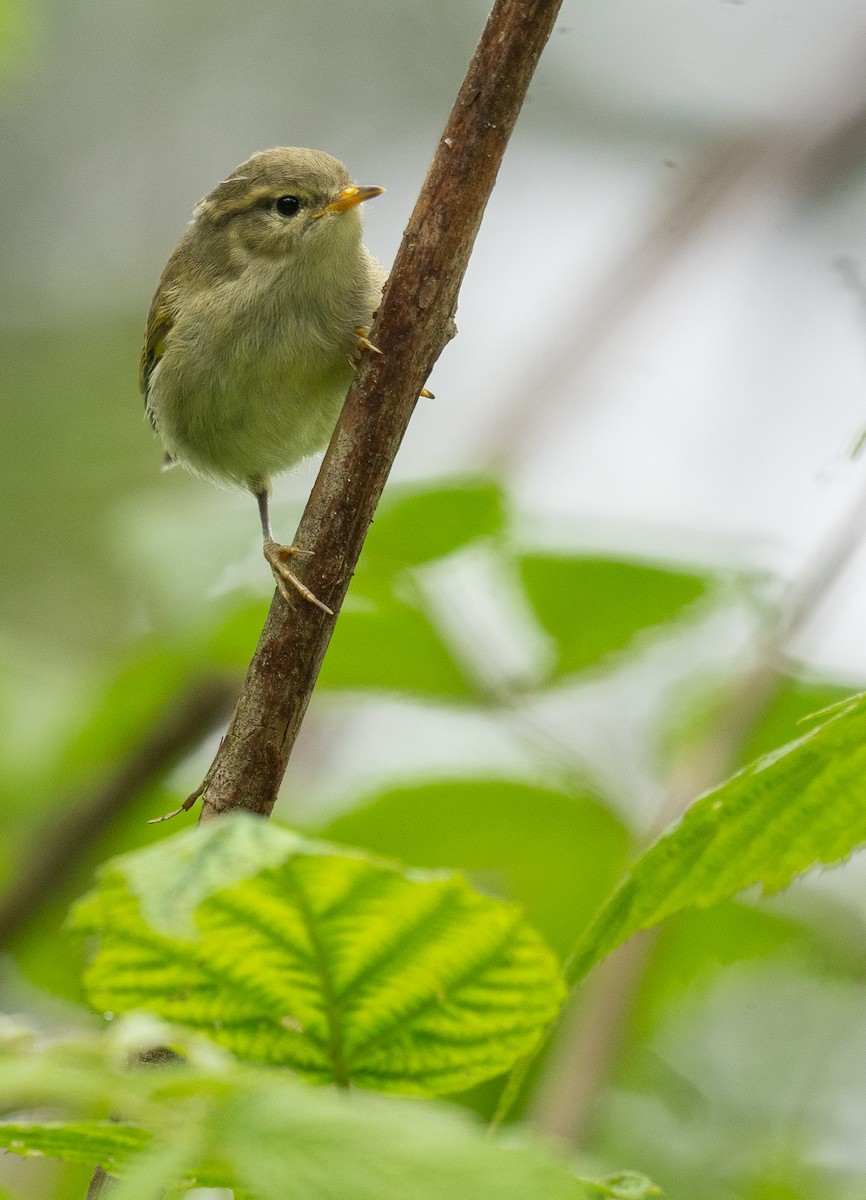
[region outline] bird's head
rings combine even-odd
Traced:
[[[275,260],[294,255],[304,246],[336,249],[341,244],[360,241],[360,203],[381,194],[384,188],[353,185],[342,162],[323,152],[304,148],[284,147],[257,153],[239,166],[197,205],[193,222],[212,245],[215,236],[222,243],[259,257]]]

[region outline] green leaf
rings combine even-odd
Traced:
[[[491,480],[469,478],[433,488],[402,488],[388,492],[371,525],[352,589],[366,595],[380,595],[384,584],[389,588],[397,572],[447,556],[475,539],[500,535],[505,523],[504,500],[500,486]]]
[[[639,859],[579,942],[567,972],[572,983],[581,978],[602,957],[637,931],[651,927],[672,914],[691,907],[707,907],[758,883],[768,893],[782,889],[800,874],[820,864],[828,865],[844,859],[866,840],[866,696],[855,697],[798,740],[758,760],[692,805],[683,818]]]
[[[320,834],[327,839],[361,846],[372,852],[433,868],[446,863],[468,873],[487,890],[519,903],[533,923],[558,952],[565,953],[611,890],[625,866],[630,838],[620,822],[595,795],[568,793],[518,781],[495,779],[446,779],[388,790],[336,818]]]
[[[663,624],[680,616],[684,608],[706,593],[709,580],[703,575],[612,559],[531,554],[520,557],[519,566],[526,593],[541,625],[557,643],[559,654],[556,674],[565,675],[597,665],[610,654],[625,649],[638,633]]]
[[[775,696],[753,732],[737,765],[744,765],[797,737],[813,722],[811,718],[840,703],[847,703],[851,695],[850,687],[838,682],[791,677],[781,681]]]
[[[362,690],[372,689],[406,693],[420,696],[471,699],[471,691],[463,675],[429,619],[410,605],[391,600],[366,610],[345,609],[341,614],[324,660],[318,683],[319,688]]]
[[[561,1002],[562,986],[554,957],[516,908],[482,896],[455,874],[408,871],[326,843],[308,841],[270,824],[239,814],[113,861],[103,872],[98,888],[76,906],[75,925],[100,935],[99,949],[84,981],[96,1008],[117,1012],[140,1008],[200,1031],[246,1060],[292,1067],[312,1080],[419,1094],[459,1091],[504,1071],[532,1045]]]
[[[130,1142],[130,1158],[115,1171],[121,1177],[111,1190],[122,1200],[154,1200],[162,1194],[174,1197],[179,1186],[227,1187],[256,1200],[405,1200],[586,1200],[592,1194],[560,1160],[532,1144],[501,1144],[462,1111],[442,1104],[307,1087],[278,1070],[245,1067],[224,1054],[206,1055],[179,1031],[161,1025],[150,1034],[185,1050],[186,1061],[120,1070],[117,1049],[127,1041],[121,1019],[99,1043],[56,1045],[5,1057],[0,1079],[0,1098],[7,1110],[33,1106],[62,1108],[72,1116],[89,1106],[97,1093],[107,1107],[135,1112],[136,1125],[122,1127]],[[55,1150],[64,1153],[86,1127],[93,1132],[92,1150],[98,1151],[103,1125],[73,1119],[52,1125]],[[38,1142],[36,1126],[15,1127]]]
[[[203,640],[202,653],[210,666],[245,671],[255,650],[269,610],[271,598],[252,598],[242,595],[231,597],[229,601],[221,605]]]
[[[596,1183],[586,1182],[590,1195],[599,1200],[645,1200],[662,1195],[662,1190],[643,1174],[625,1170]]]
[[[134,1156],[149,1147],[152,1140],[151,1135],[138,1126],[102,1121],[88,1121],[70,1122],[53,1121],[38,1123],[0,1122],[0,1148],[25,1157],[52,1157],[74,1162],[98,1164],[109,1172],[118,1170]]]
[[[127,751],[155,720],[188,679],[190,674],[190,661],[186,649],[153,638],[144,640],[105,683],[101,696],[89,707],[85,723],[67,745],[60,761],[58,773],[63,780],[91,775],[97,769],[114,761]]]
[[[306,1093],[286,1087],[270,1094],[239,1094],[222,1111],[219,1138],[236,1180],[261,1200],[331,1200],[371,1200],[504,1200],[587,1200],[586,1187],[569,1173],[565,1166],[529,1147],[505,1147],[485,1137],[480,1127],[457,1111],[424,1103],[400,1103],[376,1096],[344,1097],[329,1090]]]

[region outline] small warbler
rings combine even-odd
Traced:
[[[268,510],[271,477],[325,446],[331,433],[362,350],[377,351],[367,337],[386,276],[385,271],[362,243],[359,205],[385,189],[352,185],[345,165],[320,150],[281,147],[254,155],[218,184],[195,208],[193,218],[162,273],[150,309],[140,364],[140,382],[148,417],[165,446],[167,466],[175,462],[200,475],[248,488],[258,500],[265,554],[283,598],[289,600],[288,584],[325,611],[331,613],[291,571],[289,561],[306,551],[274,541]]]

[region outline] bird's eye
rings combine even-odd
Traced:
[[[283,195],[276,200],[275,205],[276,211],[283,216],[293,216],[298,212],[301,205],[299,198],[293,195]]]

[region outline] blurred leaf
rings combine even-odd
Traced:
[[[352,586],[354,592],[378,597],[389,591],[398,572],[449,555],[475,539],[500,535],[505,525],[505,506],[501,487],[491,480],[470,478],[443,486],[389,490],[377,512],[366,539],[362,556]]]
[[[233,668],[240,672],[246,671],[255,650],[269,610],[271,598],[234,597],[218,612],[204,639],[204,652],[208,662],[213,667]]]
[[[802,734],[808,726],[810,718],[848,699],[851,694],[851,687],[839,682],[820,681],[792,677],[781,680],[776,695],[742,751],[741,760],[744,764],[769,752]]]
[[[798,875],[818,865],[839,862],[866,840],[866,697],[855,697],[800,739],[760,759],[693,804],[682,819],[639,859],[577,945],[568,973],[572,982],[582,977],[600,958],[640,929],[649,928],[674,913],[690,907],[705,907],[731,897],[753,884],[761,884],[767,893],[782,889]]]
[[[24,3],[20,0],[0,0],[0,80],[4,80],[9,76],[31,66],[35,51],[40,43],[43,31],[41,17],[38,6]]]
[[[419,1103],[401,1103],[374,1096],[344,1097],[327,1090],[304,1094],[284,1088],[282,1094],[237,1096],[222,1114],[221,1139],[238,1181],[262,1200],[330,1200],[331,1196],[346,1200],[456,1200],[587,1200],[586,1188],[561,1164],[529,1148],[503,1147],[486,1138],[479,1127],[460,1119],[456,1112]]]
[[[504,524],[501,490],[492,482],[471,480],[462,484],[423,490],[413,489],[384,500],[367,537],[361,562],[352,584],[350,601],[341,613],[321,671],[318,687],[338,689],[394,691],[412,695],[472,698],[466,680],[432,622],[422,611],[394,597],[395,575],[404,570],[453,552],[474,538],[497,535]],[[213,665],[245,669],[256,646],[270,600],[240,598],[224,606],[204,640],[206,658]]]
[[[76,735],[69,742],[60,759],[58,775],[66,784],[96,772],[104,766],[117,760],[157,718],[183,687],[190,675],[189,654],[177,646],[149,639],[139,645],[130,657],[125,657],[109,676]]]
[[[318,683],[319,688],[390,691],[422,696],[472,699],[472,692],[449,651],[428,618],[410,605],[391,600],[366,612],[349,609],[341,613],[323,663]]]
[[[686,748],[693,751],[730,714],[732,707],[738,705],[738,694],[743,685],[742,671],[735,662],[722,678],[718,674],[702,675],[695,685],[681,688],[671,709],[664,713],[659,741],[664,761],[669,762]],[[775,695],[737,756],[737,767],[802,734],[804,720],[851,695],[851,687],[838,683],[780,676]]]
[[[596,665],[609,655],[626,648],[638,633],[674,619],[690,604],[707,592],[709,578],[694,573],[611,559],[530,554],[520,557],[519,566],[526,593],[541,625],[557,643],[559,656],[556,673],[561,676]]]
[[[53,1122],[19,1124],[2,1121],[0,1125],[0,1147],[9,1152],[28,1157],[54,1157],[68,1161],[98,1164],[109,1172],[121,1168],[129,1159],[149,1146],[152,1138],[140,1127],[105,1121]]]
[[[456,874],[408,872],[326,843],[310,842],[278,827],[238,814],[113,861],[103,872],[99,887],[76,906],[75,926],[101,935],[99,948],[85,981],[95,1007],[116,1012],[144,1009],[199,1030],[247,1060],[291,1066],[314,1080],[425,1094],[460,1090],[504,1071],[532,1045],[561,1002],[562,987],[554,957],[516,908],[478,895]]]
[[[232,1187],[259,1200],[406,1200],[586,1200],[590,1194],[559,1159],[534,1146],[498,1143],[463,1112],[443,1105],[303,1086],[282,1071],[245,1068],[226,1055],[206,1056],[179,1032],[164,1027],[150,1031],[163,1044],[178,1044],[187,1061],[122,1071],[116,1065],[118,1029],[100,1043],[55,1046],[17,1056],[7,1053],[0,1079],[0,1101],[7,1111],[36,1106],[67,1110],[73,1120],[67,1127],[55,1122],[51,1130],[57,1152],[66,1152],[70,1139],[88,1127],[97,1139],[95,1125],[73,1119],[98,1093],[111,1108],[135,1111],[135,1123],[122,1127],[131,1148],[152,1141],[155,1149],[136,1155],[112,1192],[123,1200],[156,1200],[163,1188],[174,1189],[178,1184]],[[30,1127],[34,1143],[42,1138]]]
[[[645,1200],[662,1195],[662,1191],[647,1176],[631,1171],[624,1171],[608,1177],[596,1183],[587,1183],[591,1196],[600,1200]]]
[[[432,868],[447,864],[472,874],[477,885],[520,903],[529,918],[556,950],[564,953],[610,891],[625,864],[630,838],[620,821],[592,794],[573,794],[505,779],[451,779],[391,789],[366,801],[356,808],[335,818],[321,833],[324,837]]]
[[[638,1040],[646,1039],[667,1019],[672,1009],[692,988],[724,967],[750,959],[769,958],[785,950],[807,952],[809,945],[808,933],[794,921],[737,901],[723,901],[706,910],[685,910],[665,924],[663,936],[651,957],[642,983],[640,1003],[636,1012],[634,1037]]]

